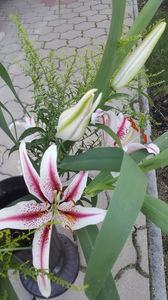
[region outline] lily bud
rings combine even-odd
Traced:
[[[102,94],[100,93],[95,102],[93,102],[94,97],[94,93],[98,90],[96,89],[92,89],[87,92],[80,100],[77,104],[70,108],[64,111],[60,116],[58,123],[57,132],[56,137],[61,138],[65,140],[77,141],[78,140],[83,136],[92,114],[95,110],[100,102]]]
[[[126,57],[121,65],[112,79],[111,83],[112,87],[116,90],[119,89],[124,86],[130,81],[132,80],[142,67],[145,63],[159,39],[165,30],[166,24],[165,22],[161,22],[152,30],[140,44],[137,48]]]

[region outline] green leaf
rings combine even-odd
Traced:
[[[9,75],[7,71],[4,66],[0,63],[0,76],[5,82],[12,92],[20,105],[21,105],[25,113],[30,116],[26,109],[19,98],[15,90]]]
[[[3,114],[1,107],[0,108],[0,127],[8,136],[15,144],[16,142],[16,141],[10,130],[6,121]]]
[[[8,295],[7,298],[9,300],[19,300],[19,299],[16,294],[14,289],[9,279],[7,278],[0,278],[0,290],[1,294],[5,292],[6,290]]]
[[[40,127],[32,127],[27,129],[21,134],[21,136],[19,138],[19,140],[21,140],[27,137],[28,136],[38,132],[42,132],[43,134],[44,130]]]
[[[15,132],[16,140],[17,138],[17,132],[14,118],[13,117],[9,110],[6,108],[4,104],[0,102],[0,105],[2,108],[3,109],[8,113],[11,118],[11,120],[12,120]]]
[[[119,138],[118,137],[113,130],[109,127],[103,124],[97,124],[93,125],[96,126],[96,127],[101,129],[103,130],[113,138],[111,139],[114,139],[117,144],[118,144],[121,149],[122,149],[122,145]]]
[[[105,102],[106,98],[109,93],[110,89],[110,87],[109,83],[114,70],[115,70],[116,66],[116,58],[118,50],[118,42],[120,39],[122,31],[125,12],[125,8],[126,2],[125,0],[112,0],[112,16],[110,28],[108,38],[105,49],[103,57],[99,68],[95,78],[94,87],[98,88],[98,92],[97,93],[103,92],[103,94],[100,106]]]
[[[79,230],[77,230],[77,234],[83,251],[87,264],[88,263],[90,256],[94,248],[95,241],[99,231],[96,225],[92,225],[94,226],[88,226]],[[119,300],[119,297],[117,289],[113,278],[110,272],[101,290],[96,298],[96,300],[107,300],[111,299],[115,300]]]
[[[139,14],[128,32],[126,36],[126,38],[129,38],[137,35],[143,32],[144,30],[148,25],[155,14],[157,10],[161,4],[163,0],[148,0],[147,2]]]
[[[89,286],[86,292],[88,299],[95,300],[109,274],[127,239],[138,214],[141,208],[144,199],[147,182],[146,177],[133,160],[125,152],[120,173],[120,177],[111,201],[109,207],[107,214],[97,238],[91,255],[86,273],[85,282]]]
[[[147,160],[140,165],[140,168],[145,172],[155,169],[166,166],[168,165],[168,149],[165,150],[161,152],[157,155],[153,157],[152,158]]]
[[[117,181],[118,178],[113,178],[110,172],[106,171],[101,171],[88,185],[85,190],[85,193],[91,197],[92,197],[96,195],[100,192],[104,190],[111,189],[113,189],[112,186],[113,183]]]
[[[69,170],[80,170],[78,171],[85,170],[101,170],[119,172],[120,170],[121,165],[123,157],[123,153],[124,153],[122,149],[115,147],[107,147],[103,148],[104,147],[100,148],[91,149],[85,152],[78,155],[70,156],[68,156],[62,160],[62,161],[58,166],[59,168]]]
[[[144,200],[143,205],[141,209],[142,213],[147,217],[147,219],[151,221],[155,224],[163,231],[167,234],[168,234],[168,204],[157,198],[147,195],[146,195]]]
[[[168,131],[166,132],[157,138],[154,142],[159,148],[161,152],[162,151],[168,148]]]

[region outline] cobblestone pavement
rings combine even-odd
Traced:
[[[72,52],[84,53],[84,47],[92,48],[90,37],[99,45],[106,40],[110,22],[111,12],[111,0],[62,0],[60,17],[56,0],[0,0],[0,60],[8,70],[21,100],[28,105],[32,104],[31,81],[29,77],[25,76],[16,62],[23,63],[25,58],[18,39],[16,29],[9,17],[10,14],[19,13],[23,27],[26,28],[31,40],[35,40],[35,46],[43,57],[47,57],[49,49],[57,49],[59,55],[63,51],[67,52],[67,46],[70,47]],[[134,228],[117,262],[112,271],[120,294],[121,300],[138,300],[142,299],[146,300],[150,300],[149,287],[149,279],[146,219],[141,215],[139,215]],[[8,159],[8,153],[11,143],[1,130],[1,136],[0,149],[1,153],[0,158],[0,180],[4,179],[10,176],[18,174],[18,157],[17,153],[13,154]],[[23,118],[23,111],[16,102],[12,94],[2,81],[0,81],[0,99],[13,114],[16,120]],[[16,288],[20,300],[28,300],[33,298],[24,290],[19,281],[11,280]],[[83,292],[75,292],[70,290],[56,299],[87,299]],[[128,0],[126,9],[125,24],[127,29],[132,23],[133,19],[133,8],[132,1]],[[81,270],[75,284],[81,286],[83,285],[85,261],[81,253]],[[106,193],[104,201],[108,195]],[[72,238],[71,234],[67,234]]]

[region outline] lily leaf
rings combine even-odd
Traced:
[[[18,295],[16,294],[14,289],[9,279],[7,278],[0,278],[0,291],[2,296],[2,293],[7,292],[7,299],[10,300],[18,300],[20,299],[16,296]]]
[[[115,147],[104,147],[100,148],[91,149],[85,152],[78,155],[70,156],[68,156],[62,160],[62,161],[58,166],[59,168],[69,170],[80,170],[78,171],[85,170],[99,170],[110,171],[119,172],[120,170],[121,165],[123,157],[123,153],[124,153],[122,149]]]
[[[141,208],[145,195],[147,183],[146,177],[133,160],[125,152],[120,172],[120,177],[109,206],[108,212],[95,242],[86,273],[85,282],[89,286],[86,292],[86,294],[90,300],[95,300],[109,274],[127,239],[138,214]]]
[[[142,213],[147,217],[147,219],[151,221],[159,227],[163,231],[167,234],[168,234],[168,204],[161,200],[157,198],[147,195],[146,195],[141,209]]]
[[[95,241],[97,236],[99,232],[98,227],[94,225],[92,226],[88,226],[77,231],[77,233],[83,252],[87,263],[88,263],[90,256],[94,248]],[[118,300],[120,299],[118,293],[114,280],[111,274],[110,272],[101,290],[96,298],[96,300],[110,300],[108,299]]]
[[[161,167],[167,166],[168,164],[168,149],[165,150],[161,152],[157,155],[153,157],[152,158],[147,160],[143,163],[140,166],[141,169],[145,172],[155,169],[157,169]]]
[[[1,107],[0,108],[0,127],[8,136],[15,144],[16,142],[16,141],[10,130],[6,121],[3,114]]]

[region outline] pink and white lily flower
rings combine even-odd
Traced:
[[[149,153],[157,155],[160,151],[160,150],[157,145],[153,144],[154,143],[147,144],[147,137],[141,128],[141,133],[144,139],[145,144],[143,144],[139,143],[139,141],[140,135],[139,130],[136,125],[132,118],[128,119],[121,113],[120,112],[118,116],[111,111],[104,111],[100,109],[98,109],[94,114],[93,112],[92,117],[91,121],[93,125],[94,124],[98,122],[111,128],[111,129],[118,137],[119,138],[123,148],[123,150],[129,154],[142,149],[146,149]],[[116,141],[108,134],[104,131],[102,129],[102,146],[104,147],[109,146],[113,147],[117,146]]]
[[[61,225],[71,230],[79,229],[90,224],[96,224],[104,220],[106,214],[105,210],[101,209],[76,205],[76,201],[80,199],[87,182],[88,173],[83,171],[79,172],[63,193],[62,190],[62,185],[57,171],[57,167],[56,163],[57,159],[57,149],[55,145],[51,145],[45,152],[42,158],[40,169],[40,177],[34,168],[28,156],[24,141],[22,141],[20,147],[20,155],[24,179],[30,193],[39,199],[42,203],[38,203],[34,200],[28,201],[23,201],[11,207],[8,207],[0,210],[0,229],[9,228],[25,230],[23,229],[34,229],[40,227],[35,233],[34,236],[32,249],[33,257],[33,264],[35,268],[44,270],[49,272],[49,256],[51,233],[52,227],[51,223],[56,219],[61,222]],[[42,273],[37,276],[37,280],[40,292],[45,297],[49,297],[51,293],[51,284],[48,276]]]

